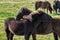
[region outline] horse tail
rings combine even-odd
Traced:
[[[4,29],[6,33],[9,31],[7,19],[6,21],[5,19],[4,24]]]
[[[7,18],[4,22],[4,28],[5,30],[9,29],[8,27],[8,23],[9,24],[11,20],[16,20],[13,18]]]

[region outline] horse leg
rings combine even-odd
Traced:
[[[7,29],[6,31],[5,29],[7,40],[12,40],[13,36],[13,34]]]
[[[27,21],[24,25],[24,30],[25,40],[29,40],[30,34],[31,34],[30,30],[30,26],[28,22]]]
[[[56,13],[57,15],[57,9],[55,9]]]
[[[49,9],[50,13],[51,14],[52,14],[52,10]]]
[[[37,35],[33,34],[32,35],[33,40],[36,40],[36,36]]]
[[[52,15],[53,8],[52,10],[52,8],[50,5],[48,9],[49,10]]]
[[[29,40],[30,34],[31,33],[25,33],[25,40]]]
[[[5,30],[6,34],[7,40],[9,40],[9,36],[10,32],[8,29]]]
[[[25,26],[25,31],[24,32],[25,36],[25,40],[29,40],[29,38],[32,32],[30,29],[30,26]]]
[[[48,10],[47,8],[47,12],[48,14]]]
[[[49,10],[51,14],[53,13],[51,12],[53,11]]]
[[[60,7],[59,9],[59,14],[60,12]]]
[[[56,33],[54,31],[53,36],[54,34],[54,40],[58,40],[58,37]]]
[[[39,8],[38,3],[35,3],[35,10],[37,10]]]
[[[25,40],[29,40],[29,38],[32,33],[33,28],[34,28],[33,24],[29,21],[26,21],[24,24],[24,28]]]
[[[13,40],[13,36],[15,35],[10,32],[9,36],[9,40]]]

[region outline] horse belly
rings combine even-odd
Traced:
[[[52,28],[51,23],[45,22],[43,23],[39,26],[38,26],[37,30],[37,34],[48,34],[52,32]]]
[[[24,26],[22,25],[10,25],[9,29],[13,34],[20,35],[24,35]]]

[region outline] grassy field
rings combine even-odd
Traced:
[[[24,6],[32,10],[36,10],[34,8],[34,4],[35,0],[0,0],[0,40],[6,40],[6,38],[4,30],[4,20],[9,17],[14,17],[15,18],[18,13],[18,10],[23,6]],[[37,35],[37,40],[53,40],[54,38],[53,39],[53,34],[51,33],[52,34],[44,35]],[[14,38],[14,40],[24,40],[24,36],[19,36],[15,35]],[[60,18],[60,14],[56,14],[54,11],[53,14],[47,13],[53,17],[57,17]],[[49,2],[52,4],[54,2],[50,0]],[[32,37],[29,39],[32,40]],[[59,40],[60,40],[60,39],[59,38]]]

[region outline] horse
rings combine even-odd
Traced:
[[[53,7],[57,14],[57,10],[58,8],[60,12],[60,1],[54,1]]]
[[[35,9],[36,11],[39,7],[40,8],[44,9],[44,12],[46,8],[47,10],[47,14],[49,9],[50,13],[52,13],[52,9],[53,10],[50,3],[47,1],[44,2],[40,1],[36,1],[35,4]]]
[[[5,26],[4,24],[5,28],[4,26],[5,29],[7,40],[13,40],[13,36],[16,35],[25,35],[25,40],[29,40],[29,36],[32,32],[33,28],[31,22],[27,20],[22,20],[18,21],[14,18],[7,18],[5,21]],[[26,28],[25,25],[25,24],[27,24]],[[35,39],[36,38],[32,39],[35,40]],[[30,28],[31,28],[31,29],[30,30]],[[33,35],[33,34],[32,33],[32,35]],[[34,35],[34,37],[35,37],[35,36]]]
[[[29,13],[31,14],[23,18],[30,20],[33,24],[34,27],[32,33],[45,35],[46,34],[53,33],[54,37],[54,40],[58,40],[58,35],[60,38],[60,30],[59,32],[60,28],[60,19],[58,18],[53,18],[49,15],[41,11],[36,11],[31,13]],[[26,23],[26,25],[27,25],[27,24]],[[35,34],[35,36],[36,36],[36,35]]]
[[[32,11],[24,7],[21,8],[20,12],[18,13],[18,15],[16,16],[16,19],[15,18],[8,18],[4,21],[4,29],[6,34],[6,38],[7,38],[7,40],[13,40],[13,37],[16,34],[16,35],[25,35],[25,40],[27,40],[26,35],[29,35],[28,33],[26,34],[27,31],[25,31],[26,30],[24,25],[25,23],[28,23],[29,27],[30,28],[30,25],[32,27],[30,24],[32,23],[27,20],[24,20],[22,19],[24,15],[27,15],[30,14]],[[33,40],[35,40],[35,38]],[[22,19],[22,20],[21,19]],[[28,29],[27,30],[28,30]],[[30,29],[29,29],[30,30]],[[32,29],[31,30],[32,30]],[[30,32],[31,33],[31,32]],[[33,35],[33,34],[32,34]]]

